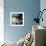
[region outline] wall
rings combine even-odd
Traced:
[[[4,36],[5,40],[10,41],[17,41],[21,38],[25,36],[28,32],[32,30],[32,24],[34,24],[33,20],[34,18],[34,17],[38,16],[34,13],[37,12],[40,10],[40,0],[11,0],[13,1],[9,0],[4,0]],[[18,27],[14,27],[12,26],[11,28],[10,23],[10,12],[24,12],[24,26],[20,27],[16,26]]]
[[[40,0],[40,7],[41,11],[44,9],[46,9],[46,0]],[[46,11],[44,11],[42,17],[43,17],[43,21],[44,22],[40,21],[40,25],[45,26],[46,28],[46,19],[45,21],[46,17]]]

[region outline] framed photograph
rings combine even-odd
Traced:
[[[10,12],[10,26],[24,26],[24,12]]]

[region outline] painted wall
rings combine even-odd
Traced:
[[[46,9],[46,0],[40,0],[40,7],[41,11],[44,9]],[[44,11],[42,16],[44,20],[43,19],[43,23],[41,20],[40,25],[45,26],[46,26],[46,19],[45,21],[46,17],[46,11]]]
[[[10,41],[17,41],[21,38],[25,36],[28,32],[32,30],[32,24],[34,24],[33,20],[35,16],[36,17],[38,15],[34,14],[38,11],[39,11],[40,7],[40,0],[4,0],[4,34],[5,38],[4,36],[5,40]],[[24,12],[24,26],[20,27],[11,27],[10,24],[10,12]]]

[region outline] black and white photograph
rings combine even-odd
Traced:
[[[10,12],[10,25],[13,26],[24,26],[24,12]]]

